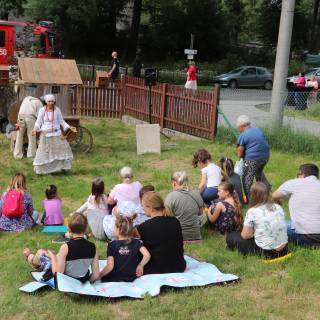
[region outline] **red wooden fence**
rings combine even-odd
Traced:
[[[125,114],[130,115],[136,118],[149,122],[151,109],[151,123],[159,123],[161,128],[167,128],[196,136],[213,140],[216,128],[217,114],[218,86],[216,85],[212,91],[202,91],[198,90],[194,92],[175,85],[161,84],[151,87],[151,99],[149,87],[144,86],[144,80],[129,76],[124,76],[121,82],[111,83],[105,88],[96,88],[94,82],[85,82],[84,86],[77,88],[73,96],[72,110],[74,114],[86,116],[105,117],[114,117],[118,118]]]

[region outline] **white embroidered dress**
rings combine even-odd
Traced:
[[[55,106],[53,111],[46,111],[46,107],[40,108],[35,125],[36,132],[41,132],[39,145],[36,154],[36,156],[33,163],[35,172],[38,174],[46,174],[64,170],[70,170],[73,158],[72,152],[67,140],[62,138],[60,126],[62,127],[64,131],[71,127],[65,121],[59,108]]]

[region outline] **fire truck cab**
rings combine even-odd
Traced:
[[[48,21],[41,21],[38,25],[24,22],[17,22],[0,20],[0,65],[10,65],[18,63],[16,58],[24,54],[31,57],[44,58],[51,58],[55,57],[55,38],[56,34],[52,30],[53,23]]]

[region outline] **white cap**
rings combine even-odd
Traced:
[[[236,126],[238,127],[250,125],[250,120],[248,116],[246,115],[241,115],[237,118],[236,122]]]
[[[130,201],[123,201],[125,202],[121,202],[117,207],[117,211],[120,216],[131,218],[134,214],[138,214],[139,212],[139,208],[134,202]]]
[[[54,95],[52,94],[48,94],[44,96],[44,99],[46,103],[49,101],[54,101],[55,103],[56,100]]]

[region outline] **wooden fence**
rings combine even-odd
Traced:
[[[73,114],[84,116],[107,117],[119,118],[124,114],[126,114],[145,121],[153,123],[159,123],[161,128],[166,128],[208,139],[213,140],[217,125],[217,104],[219,93],[219,88],[216,84],[212,91],[202,91],[198,90],[194,92],[181,87],[162,83],[150,88],[144,85],[144,80],[127,75],[122,77],[121,82],[109,83],[105,88],[96,88],[94,81],[86,81],[83,87],[78,87],[73,94],[72,105]]]

